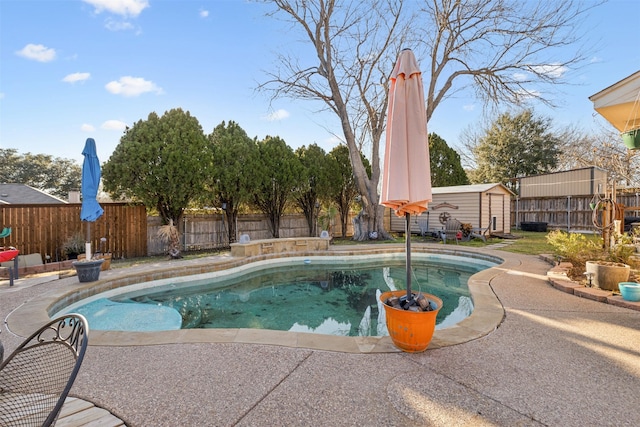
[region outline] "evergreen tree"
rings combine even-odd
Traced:
[[[257,142],[259,159],[255,169],[245,173],[253,173],[256,178],[256,186],[253,195],[253,204],[268,217],[273,238],[279,238],[280,219],[294,190],[303,184],[303,168],[293,149],[286,144],[284,140],[278,137],[267,136],[264,140]]]
[[[558,157],[560,153],[558,137],[552,132],[550,119],[536,118],[531,110],[526,110],[514,116],[509,113],[501,114],[495,121],[473,149],[473,154],[476,160],[477,168],[474,174],[474,180],[479,183],[501,182],[515,192],[512,179],[551,172],[556,166]]]
[[[102,174],[105,190],[115,197],[124,196],[143,203],[149,209],[155,209],[166,223],[179,224],[184,210],[193,200],[201,196],[208,171],[202,164],[202,158],[208,158],[207,147],[207,140],[197,119],[181,109],[172,109],[160,117],[153,111],[146,120],[141,120],[126,130],[114,152],[103,167]]]
[[[296,150],[296,154],[303,168],[303,178],[300,185],[294,193],[294,198],[298,206],[303,212],[307,221],[309,229],[309,235],[313,237],[318,236],[317,225],[317,221],[319,214],[322,200],[328,199],[329,189],[329,176],[328,159],[325,151],[316,144],[311,144],[309,147],[303,146]]]
[[[470,183],[466,173],[462,167],[461,163],[460,156],[454,149],[450,148],[444,139],[432,132],[429,136],[429,153],[431,169],[431,183],[433,187],[438,187],[462,185],[466,185]]]
[[[235,122],[231,120],[227,125],[223,120],[208,137],[211,156],[210,162],[211,172],[207,180],[207,185],[210,191],[206,193],[204,199],[223,206],[227,223],[229,243],[235,242],[237,233],[236,222],[240,206],[251,201],[256,182],[254,174],[247,172],[254,170],[258,161],[256,140],[250,138],[242,128]]]
[[[70,191],[81,189],[81,166],[73,160],[54,157],[50,155],[27,153],[21,156],[14,148],[6,149],[0,148],[0,182],[25,184],[65,200],[67,199]]]
[[[359,194],[350,160],[348,147],[342,144],[337,146],[328,154],[330,173],[328,174],[330,186],[329,195],[332,202],[336,205],[341,218],[342,238],[346,237],[348,219],[351,206]],[[362,156],[362,161],[365,167],[367,174],[371,175],[371,168],[370,164],[366,158]]]

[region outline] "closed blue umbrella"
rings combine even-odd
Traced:
[[[81,212],[80,217],[82,221],[87,221],[87,248],[86,259],[91,259],[90,232],[90,222],[94,222],[102,215],[104,211],[97,201],[97,194],[101,176],[100,164],[97,155],[95,142],[93,138],[88,138],[82,153],[84,157],[81,188],[82,200]]]

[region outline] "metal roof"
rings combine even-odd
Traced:
[[[512,194],[514,193],[501,183],[488,183],[486,184],[476,184],[455,186],[437,187],[432,188],[432,194],[466,193],[480,193],[489,191],[496,187],[499,187],[505,191]]]

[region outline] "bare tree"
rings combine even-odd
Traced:
[[[611,182],[624,187],[640,187],[640,150],[628,150],[622,142],[619,134],[608,127],[601,127],[593,131],[583,129],[576,125],[571,125],[561,128],[554,128],[553,133],[560,144],[556,167],[552,171],[561,171],[594,166],[598,167],[607,171]],[[463,163],[471,182],[483,182],[477,173],[478,163],[476,156],[478,146],[488,132],[491,126],[490,122],[485,117],[486,122],[480,122],[465,128],[461,134],[461,143],[464,148]]]
[[[269,16],[282,16],[298,30],[314,53],[315,60],[304,64],[300,54],[281,53],[278,57],[279,66],[259,88],[271,92],[272,98],[285,97],[320,101],[339,118],[359,190],[363,197],[360,234],[353,237],[360,240],[367,239],[370,230],[386,236],[382,220],[383,208],[378,205],[378,185],[380,177],[380,141],[384,131],[387,105],[388,78],[398,53],[404,47],[412,48],[419,58],[423,58],[428,121],[441,102],[451,94],[472,87],[478,97],[488,104],[507,103],[520,103],[533,99],[553,105],[553,101],[544,90],[548,87],[564,82],[568,70],[583,60],[580,47],[576,47],[567,59],[557,49],[576,44],[580,37],[575,31],[584,12],[593,5],[571,0],[424,0],[420,2],[397,0],[271,0],[276,8]],[[367,175],[359,154],[365,147],[369,147],[372,170],[371,179]]]
[[[593,166],[598,167],[607,171],[611,182],[624,187],[640,187],[640,150],[628,150],[622,142],[619,134],[615,131],[603,127],[591,134],[574,126],[570,126],[558,132],[559,138],[562,142],[562,154],[559,159],[558,170],[565,170]]]
[[[485,102],[485,106],[498,106],[504,104],[520,104],[535,100],[555,107],[554,95],[558,96],[558,84],[568,83],[567,77],[573,69],[584,63],[586,52],[578,43],[583,35],[578,32],[579,24],[585,13],[601,2],[588,3],[571,0],[424,0],[418,28],[423,30],[422,36],[427,57],[430,61],[430,68],[427,72],[431,79],[427,87],[426,99],[428,120],[443,100],[454,93],[472,87],[477,97]],[[559,50],[568,46],[575,48]]]

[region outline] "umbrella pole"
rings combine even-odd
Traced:
[[[405,226],[406,248],[406,269],[407,299],[407,303],[410,303],[412,301],[411,286],[411,232],[410,217],[410,213],[406,212],[405,215]]]
[[[90,260],[92,256],[91,251],[91,222],[87,220],[87,235],[85,247],[86,255],[85,253],[86,260]]]

